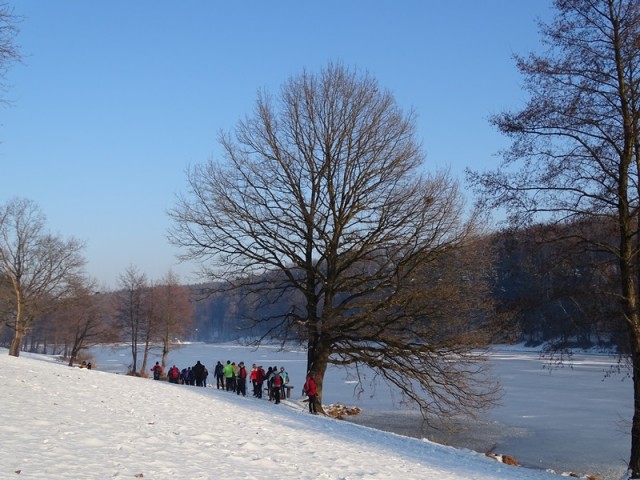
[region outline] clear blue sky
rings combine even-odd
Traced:
[[[15,0],[15,13],[24,17],[17,40],[25,62],[10,69],[5,97],[13,104],[0,110],[0,204],[16,196],[34,199],[46,214],[51,231],[65,237],[73,236],[86,242],[87,272],[105,286],[114,286],[126,267],[133,264],[155,281],[172,269],[187,283],[194,266],[176,265],[175,250],[165,239],[170,223],[165,211],[173,205],[175,194],[186,190],[185,168],[218,156],[217,132],[232,129],[240,118],[252,111],[258,89],[265,88],[275,94],[286,79],[306,68],[314,72],[332,60],[367,71],[394,95],[401,108],[418,112],[418,135],[427,155],[427,169],[448,168],[463,182],[464,167],[483,168],[497,165],[496,152],[507,143],[487,122],[489,116],[504,109],[519,107],[526,98],[511,55],[541,48],[535,18],[551,19],[550,0],[432,0],[382,1],[370,0],[280,1],[58,0]]]

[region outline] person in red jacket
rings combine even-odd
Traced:
[[[153,371],[153,376],[154,380],[160,380],[163,370],[162,366],[157,361],[156,363],[151,369],[152,373]]]
[[[309,412],[312,414],[317,414],[316,407],[317,393],[317,389],[315,379],[315,375],[313,371],[310,371],[307,376],[303,389],[303,394],[306,394],[308,396]]]
[[[170,384],[171,383],[178,384],[179,382],[180,374],[180,370],[174,365],[169,369],[168,374]]]
[[[246,397],[246,384],[247,374],[244,362],[240,362],[239,365],[238,375],[236,380],[237,382],[237,395],[243,394],[241,395]]]
[[[266,375],[263,366],[259,365],[257,368],[256,379],[256,390],[257,396],[258,398],[262,398],[263,385]]]

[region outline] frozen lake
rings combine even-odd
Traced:
[[[489,412],[479,422],[462,422],[457,432],[439,431],[427,428],[418,413],[397,404],[399,397],[384,384],[371,384],[371,377],[362,386],[365,392],[356,397],[357,383],[347,369],[330,367],[325,379],[323,404],[338,403],[362,408],[362,414],[351,418],[353,422],[405,435],[432,440],[441,443],[484,452],[490,450],[512,456],[528,467],[596,474],[607,480],[618,480],[625,470],[630,448],[630,423],[632,415],[632,381],[620,375],[605,377],[605,373],[616,361],[605,355],[574,354],[573,366],[549,371],[537,352],[506,348],[494,350],[491,357],[493,368],[503,387],[502,404]],[[213,374],[213,367],[218,360],[262,364],[266,370],[269,366],[285,366],[295,389],[291,399],[300,398],[306,370],[306,352],[299,350],[280,351],[277,347],[262,347],[258,350],[234,344],[194,344],[185,345],[171,352],[168,358],[168,365],[176,364],[180,369],[194,365],[199,359]],[[98,369],[124,374],[131,361],[130,347],[113,348],[100,347],[91,350]],[[148,369],[161,357],[154,354],[149,360]],[[207,383],[214,381],[211,375]]]

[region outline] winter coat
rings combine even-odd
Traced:
[[[304,393],[309,396],[313,396],[317,395],[317,390],[316,383],[312,376],[308,375],[306,379],[305,386],[304,384],[303,391]]]
[[[154,380],[155,379],[160,379],[163,369],[161,365],[157,364],[155,366],[150,369],[153,373]]]
[[[196,379],[202,379],[204,374],[205,369],[204,365],[199,362],[201,361],[197,361],[196,365],[192,366],[192,371]]]

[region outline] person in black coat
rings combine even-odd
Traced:
[[[224,378],[223,366],[220,361],[218,361],[215,367],[214,374],[216,381],[217,389],[225,389]]]
[[[205,368],[203,364],[198,360],[196,364],[192,367],[192,371],[194,376],[196,386],[206,386],[203,383],[204,374]]]

